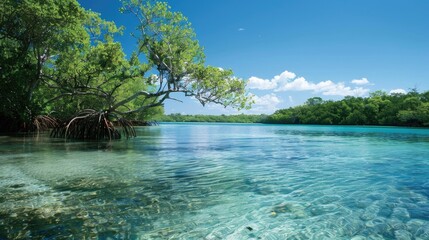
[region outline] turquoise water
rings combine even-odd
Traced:
[[[111,142],[73,142],[48,138],[42,134],[38,138],[0,136],[0,239],[27,238],[45,239],[86,238],[113,239],[382,239],[429,239],[429,130],[397,128],[227,124],[164,124],[160,126],[138,128],[138,138]]]

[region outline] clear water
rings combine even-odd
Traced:
[[[429,130],[397,128],[268,125],[198,124],[166,124],[156,127],[138,128],[139,136],[135,139],[101,143],[91,142],[72,142],[40,136],[36,138],[0,136],[0,239],[27,238],[62,239],[66,238],[133,239],[401,239],[429,239]]]

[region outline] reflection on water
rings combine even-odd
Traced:
[[[44,238],[159,239],[429,239],[429,130],[420,129],[343,127],[211,124],[165,124],[160,126],[140,128],[138,138],[109,142],[81,142],[47,138],[43,135],[36,137],[0,136],[0,239]]]

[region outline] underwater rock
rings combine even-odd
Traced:
[[[259,195],[270,195],[275,193],[275,191],[270,187],[267,186],[263,187],[258,187],[255,189],[254,190],[255,193]]]
[[[298,218],[303,218],[307,216],[306,211],[305,212],[306,207],[298,203],[283,203],[273,207],[273,208],[271,212],[271,216],[277,216],[277,214],[288,213],[292,216],[289,217]]]
[[[60,208],[57,208],[53,206],[47,206],[40,208],[36,210],[36,213],[42,218],[51,218],[55,215],[62,212],[61,211]]]
[[[378,226],[386,224],[385,223],[385,219],[378,217],[373,219],[372,219],[366,222],[365,225],[367,227],[373,228]]]
[[[351,240],[366,240],[367,238],[363,236],[359,235],[352,237]]]
[[[385,195],[378,193],[371,193],[367,195],[367,198],[372,200],[374,201],[379,200],[383,200],[385,197]]]
[[[339,217],[336,224],[336,228],[341,232],[343,236],[353,236],[355,235],[364,227],[362,221],[356,218],[346,217]]]
[[[329,231],[325,230],[320,230],[322,231],[318,231],[311,236],[311,239],[318,240],[329,240],[337,238],[337,237],[334,232]]]
[[[393,218],[394,219],[389,219],[387,222],[392,229],[397,230],[407,229],[407,227],[404,222],[400,221],[399,219]]]
[[[415,236],[420,238],[423,239],[429,239],[429,224],[425,224],[425,225],[421,227],[415,232]]]
[[[395,233],[395,238],[398,240],[411,240],[413,237],[411,233],[405,230],[401,229],[402,230],[396,230]]]
[[[360,215],[360,218],[365,221],[371,220],[377,217],[377,214],[373,212],[367,211],[364,212],[364,213]]]
[[[399,207],[397,207],[393,209],[392,216],[393,217],[397,218],[402,221],[406,221],[410,219],[410,215],[408,211],[407,210],[407,209]]]
[[[97,216],[94,216],[94,220],[97,221],[98,224],[103,224],[108,222],[108,220],[106,218]]]
[[[404,225],[406,225],[406,229],[410,232],[415,234],[418,230],[426,224],[426,222],[422,220],[417,219],[413,219],[409,221]]]
[[[276,190],[271,186],[266,184],[268,183],[265,182],[260,180],[250,179],[245,179],[244,182],[244,186],[245,186],[243,190],[245,191],[249,191],[259,195],[268,195],[276,193]]]
[[[378,234],[373,234],[369,235],[367,239],[370,240],[384,240],[386,239],[382,236]]]
[[[338,210],[338,207],[340,207],[336,204],[321,204],[323,205],[319,205],[313,206],[310,210],[310,211],[313,216],[317,216],[322,215],[329,213],[333,213]]]
[[[359,199],[358,201],[357,199],[355,203],[356,207],[361,208],[366,208],[370,206],[373,202],[371,199]]]
[[[429,221],[429,203],[425,202],[420,202],[416,205],[414,205],[409,208],[408,207],[408,212],[409,212],[412,219],[420,219],[424,220]]]
[[[383,204],[382,206],[381,204],[378,214],[379,216],[388,218],[392,213],[392,209],[385,204]]]
[[[325,195],[327,196],[323,196],[317,199],[312,203],[317,204],[328,204],[336,202],[339,202],[341,199],[341,197],[337,195]]]
[[[19,184],[15,184],[8,186],[11,188],[15,189],[24,187],[26,185],[23,183]]]

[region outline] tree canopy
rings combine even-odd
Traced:
[[[53,68],[53,59],[71,45],[88,42],[86,31],[84,27],[91,17],[98,17],[93,13],[89,12],[80,7],[76,1],[70,0],[59,2],[54,0],[40,1],[23,1],[5,0],[0,3],[0,48],[2,53],[0,57],[0,79],[1,83],[0,106],[0,115],[6,125],[9,130],[28,127],[22,125],[29,124],[37,114],[43,111],[43,98],[40,94],[44,70],[49,67]]]
[[[165,100],[175,100],[172,93],[180,93],[198,100],[201,104],[214,103],[237,108],[250,108],[251,100],[245,89],[245,81],[235,77],[232,71],[205,65],[203,51],[189,22],[181,13],[172,11],[166,3],[147,0],[137,0],[123,1],[122,13],[134,15],[138,27],[132,32],[137,42],[134,52],[128,56],[124,53],[120,42],[115,41],[115,36],[122,33],[122,28],[102,19],[99,14],[82,8],[76,0],[53,1],[23,0],[25,1],[6,0],[0,3],[0,47],[3,54],[0,57],[0,82],[1,86],[0,104],[1,130],[30,130],[38,126],[54,127],[53,135],[64,137],[106,139],[117,138],[121,135],[114,125],[119,123],[127,136],[134,135],[129,120],[146,117],[161,112]]]
[[[161,116],[157,116],[155,120],[162,122],[210,122],[233,123],[260,123],[264,122],[267,117],[268,116],[263,114],[259,115],[238,114],[234,115],[223,115],[225,114],[219,115],[183,115],[179,113],[165,115]]]
[[[429,92],[418,93],[415,89],[406,94],[390,94],[380,91],[372,92],[368,98],[356,97],[346,97],[342,100],[338,101],[324,101],[318,97],[308,99],[304,105],[276,111],[275,113],[266,118],[265,122],[270,123],[303,124],[354,125],[379,125],[402,126],[429,126]]]

